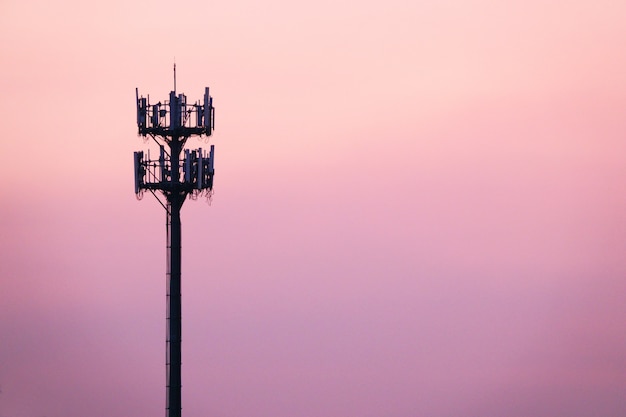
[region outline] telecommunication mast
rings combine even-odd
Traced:
[[[140,96],[136,88],[136,100],[138,135],[151,138],[159,145],[159,154],[152,159],[149,152],[138,151],[134,153],[134,186],[137,197],[141,198],[146,190],[153,194],[166,211],[166,244],[167,260],[166,264],[167,300],[166,377],[166,417],[180,417],[182,408],[181,399],[181,231],[180,210],[187,197],[196,198],[201,194],[210,197],[213,188],[214,170],[214,145],[210,145],[208,152],[201,148],[192,150],[183,148],[189,136],[210,137],[214,128],[215,111],[208,87],[205,88],[203,100],[188,104],[186,95],[176,93],[176,67],[174,63],[174,90],[169,93],[169,99],[151,104],[148,97]]]

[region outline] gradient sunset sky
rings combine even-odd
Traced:
[[[0,226],[0,417],[72,417],[163,416],[165,405],[165,212],[150,194],[138,202],[133,193],[132,152],[155,147],[136,136],[135,87],[154,102],[166,99],[173,86],[172,63],[177,61],[178,89],[195,102],[209,85],[216,108],[216,172],[214,201],[187,201],[183,209],[183,415],[187,417],[577,417],[626,416],[626,1],[452,0],[314,1],[4,1],[0,2]],[[209,147],[191,138],[187,147]]]

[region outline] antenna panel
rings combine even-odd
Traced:
[[[210,121],[208,124],[211,132],[215,127],[215,121],[214,123],[215,117],[215,108],[213,107],[212,100],[212,96],[210,99],[210,111],[211,109],[210,116]]]
[[[139,128],[141,128],[145,126],[145,106],[142,106],[142,102],[139,97],[138,94],[138,88],[136,88],[136,100],[137,120],[137,124]],[[143,113],[143,120],[142,117],[142,111]]]
[[[140,191],[143,184],[143,151],[134,152],[134,176],[135,194],[139,194]]]
[[[184,170],[184,174],[185,182],[187,183],[191,183],[192,181],[192,163],[190,151],[187,149],[185,149]]]
[[[159,105],[157,104],[158,105],[153,105],[152,110],[152,115],[151,119],[152,127],[156,127],[159,126],[159,113],[160,113],[159,109]]]
[[[160,149],[160,152],[159,163],[161,174],[160,172],[161,177],[161,179],[160,177],[161,182],[165,182],[166,178],[165,156],[165,149],[163,145],[159,145]]]
[[[141,108],[142,112],[141,117],[141,126],[145,128],[146,122],[147,110],[148,106],[147,99],[145,98],[141,98]]]
[[[214,173],[214,145],[211,145],[210,149],[209,158],[209,174],[213,175]]]
[[[146,125],[147,103],[146,99],[142,97],[137,100],[137,124],[139,128],[144,128]]]
[[[195,105],[196,111],[196,127],[201,127],[202,125],[203,107],[198,104]]]
[[[180,110],[181,120],[180,124],[184,126],[186,119],[186,97],[185,95],[181,93],[178,97],[179,104]]]
[[[170,129],[177,129],[180,125],[180,108],[178,103],[178,99],[175,92],[173,90],[170,94],[170,99],[169,103],[170,109]]]
[[[204,108],[203,121],[203,126],[209,129],[210,132],[210,124],[206,124],[211,121],[210,120],[210,102],[209,87],[205,87],[204,101],[204,105],[203,110]]]
[[[203,187],[203,161],[202,148],[199,148],[198,150],[197,171],[197,189],[202,189]]]

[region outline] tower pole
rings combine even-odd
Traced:
[[[182,403],[182,379],[181,375],[182,355],[181,345],[182,339],[181,260],[181,228],[180,211],[186,195],[180,186],[179,169],[178,163],[183,142],[177,137],[172,137],[170,144],[171,178],[171,193],[167,196],[168,202],[168,208],[167,212],[169,228],[168,233],[168,250],[169,268],[167,284],[168,334],[166,346],[167,356],[167,386],[166,390],[167,404],[167,417],[181,417]]]

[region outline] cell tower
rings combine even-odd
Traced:
[[[158,144],[160,151],[158,157],[153,159],[142,151],[134,152],[135,193],[139,199],[145,190],[151,192],[166,210],[167,290],[166,385],[166,417],[180,417],[182,408],[181,399],[181,231],[180,210],[187,196],[195,199],[200,195],[211,196],[214,176],[214,148],[212,144],[208,153],[201,148],[194,150],[184,149],[186,140],[191,136],[210,137],[214,128],[215,109],[207,86],[202,100],[189,105],[185,95],[176,93],[176,67],[174,63],[174,90],[169,93],[169,100],[150,105],[149,97],[140,96],[136,88],[136,99],[138,134],[146,139],[150,137]]]

